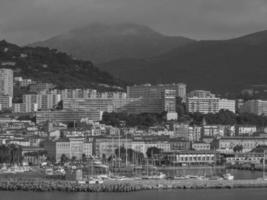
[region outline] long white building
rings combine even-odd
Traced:
[[[227,110],[231,111],[235,113],[236,111],[235,101],[234,100],[222,99],[214,97],[188,97],[187,100],[187,109],[189,113],[195,113],[197,112],[205,114],[210,113],[216,113],[220,111],[221,110]]]

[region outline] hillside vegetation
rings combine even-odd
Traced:
[[[113,85],[116,90],[117,86],[124,86],[123,82],[119,80],[114,78],[109,74],[100,70],[93,65],[90,61],[83,61],[74,59],[70,56],[65,53],[60,52],[56,50],[47,48],[39,47],[20,47],[16,45],[8,43],[5,41],[0,41],[0,68],[9,68],[13,70],[15,76],[21,76],[24,78],[30,78],[37,81],[48,82],[55,84],[58,88],[88,88],[90,87],[100,89],[113,89]]]

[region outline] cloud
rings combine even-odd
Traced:
[[[73,28],[78,27],[94,22],[118,23],[123,22],[133,22],[148,25],[161,32],[172,35],[181,35],[198,38],[224,38],[231,37],[267,28],[267,0],[1,0],[0,5],[0,37],[3,37],[12,42],[23,44],[47,38],[67,31]]]

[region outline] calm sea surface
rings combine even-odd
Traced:
[[[267,189],[236,189],[220,190],[214,189],[212,190],[189,190],[167,191],[151,191],[128,193],[75,193],[53,192],[36,193],[32,192],[0,192],[0,199],[3,200],[165,200],[163,199],[171,200],[175,200],[179,199],[186,200],[240,200],[267,200]]]

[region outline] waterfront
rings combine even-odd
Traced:
[[[187,200],[192,200],[196,199],[201,200],[215,200],[213,199],[222,200],[226,199],[229,200],[234,200],[238,199],[247,200],[253,199],[260,200],[265,200],[267,195],[267,189],[238,189],[230,190],[226,189],[218,190],[210,189],[208,190],[180,190],[176,191],[172,190],[168,191],[149,191],[130,193],[76,193],[54,192],[35,193],[33,192],[18,192],[20,191],[13,192],[9,192],[1,191],[0,193],[1,199],[16,200],[18,199],[23,200],[33,200],[37,199],[42,200],[58,199],[71,200],[88,200],[86,199],[95,200],[137,200],[135,199],[144,200],[157,200],[164,199],[173,200],[180,199]]]
[[[230,173],[234,175],[235,179],[239,180],[250,179],[254,179],[261,178],[263,175],[262,171],[243,170],[233,169],[227,169],[218,167],[218,168],[207,167],[199,168],[201,167],[197,167],[193,168],[179,168],[164,170],[160,170],[165,173],[169,176],[182,176],[187,175],[206,176],[222,176],[220,175],[227,173],[225,172]]]

